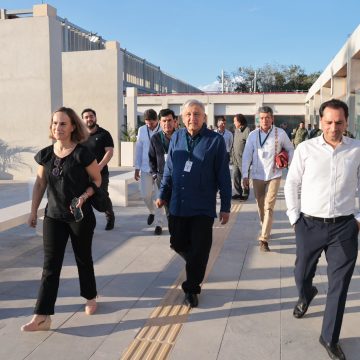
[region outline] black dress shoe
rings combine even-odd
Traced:
[[[185,295],[184,304],[188,306],[189,307],[193,308],[198,306],[198,298],[197,294],[189,293],[185,293]]]
[[[312,287],[312,291],[311,296],[308,302],[307,303],[303,300],[299,299],[297,303],[294,308],[293,312],[293,316],[298,319],[303,317],[306,313],[311,302],[318,292],[317,288],[316,287]]]
[[[239,194],[236,194],[232,196],[232,199],[235,200],[239,200],[243,197]]]
[[[325,342],[325,341],[322,336],[320,336],[319,341],[321,345],[325,348],[330,358],[334,360],[346,360],[345,356],[339,344],[333,344]]]
[[[154,222],[154,214],[149,214],[148,218],[147,219],[147,224],[150,225]]]
[[[241,196],[239,200],[242,201],[247,201],[248,199],[249,198],[245,196]]]
[[[160,226],[156,226],[155,229],[154,234],[157,235],[161,235],[162,233],[162,228]]]

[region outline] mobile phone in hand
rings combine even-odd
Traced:
[[[71,202],[71,204],[70,206],[76,222],[80,222],[83,218],[83,213],[81,208],[77,207],[76,206],[79,200],[77,197],[74,197]]]

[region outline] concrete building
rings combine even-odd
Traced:
[[[349,130],[358,138],[360,138],[360,26],[358,26],[345,43],[310,89],[306,97],[306,118],[307,122],[319,124],[319,108],[321,103],[332,98],[337,98],[346,102],[349,107]]]
[[[196,99],[204,103],[207,115],[207,125],[215,127],[217,116],[226,116],[228,125],[231,126],[234,114],[241,113],[247,118],[249,125],[255,126],[257,122],[257,109],[261,106],[267,105],[272,107],[275,117],[275,123],[279,125],[286,120],[291,128],[296,127],[300,120],[304,120],[305,112],[304,104],[306,93],[249,93],[199,94],[179,94],[143,95],[137,95],[136,89],[127,89],[127,94],[125,100],[125,105],[127,117],[126,122],[130,128],[135,128],[140,125],[143,118],[143,114],[146,109],[152,108],[158,112],[163,108],[169,108],[173,110],[176,115],[181,115],[181,105],[190,98]]]
[[[120,145],[123,130],[137,128],[142,122],[144,109],[152,108],[158,111],[162,108],[170,107],[177,115],[181,115],[181,105],[190,98],[196,98],[205,104],[209,126],[215,126],[217,116],[225,115],[230,126],[234,115],[239,112],[246,116],[250,125],[255,126],[257,121],[256,111],[259,106],[268,105],[273,107],[277,126],[286,120],[292,129],[303,119],[312,124],[319,122],[318,108],[322,102],[335,96],[347,102],[350,108],[350,119],[349,130],[360,138],[360,27],[358,27],[307,93],[242,93],[208,94],[165,73],[158,67],[121,48],[118,41],[106,41],[96,34],[87,31],[57,16],[57,9],[42,3],[27,11],[21,11],[0,9],[0,70],[1,128],[0,141],[0,179],[5,177],[20,179],[35,175],[36,164],[33,159],[33,153],[21,152],[22,159],[13,156],[12,163],[6,159],[6,144],[13,148],[34,147],[34,151],[51,143],[48,137],[51,112],[63,105],[74,108],[79,114],[86,107],[92,107],[97,111],[99,124],[109,130],[114,137],[115,151],[110,166],[122,165]]]
[[[105,41],[99,36],[89,32],[57,16],[57,10],[48,4],[33,5],[32,10],[0,10],[0,70],[1,128],[0,139],[5,143],[0,143],[0,178],[25,178],[35,175],[36,165],[33,159],[33,153],[19,152],[22,148],[33,147],[35,151],[51,143],[48,137],[51,112],[63,105],[74,108],[79,114],[86,106],[96,109],[99,123],[111,132],[115,143],[115,152],[109,166],[120,166],[120,140],[124,117],[124,103],[123,96],[124,86],[135,86],[141,92],[200,92],[200,90],[161,71],[160,68],[120,48],[120,44],[115,41]],[[6,144],[21,157],[6,158]]]

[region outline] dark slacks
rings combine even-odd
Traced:
[[[102,175],[102,180],[100,188],[101,187],[108,195],[109,176],[110,175]],[[106,217],[112,217],[114,216],[113,207],[110,197],[109,196],[108,206],[105,212]]]
[[[171,247],[178,253],[185,258],[186,264],[186,279],[182,285],[184,292],[188,293],[199,294],[201,291],[200,285],[204,278],[207,264],[212,243],[212,227],[214,222],[214,218],[207,216],[202,216],[182,217],[170,215],[169,218],[169,226]]]
[[[324,340],[331,343],[337,343],[339,339],[343,316],[344,312],[348,289],[355,265],[357,257],[358,245],[358,229],[357,222],[354,218],[342,221],[338,223],[326,223],[301,216],[295,226],[296,240],[296,248],[295,279],[300,298],[306,301],[310,298],[313,277],[315,276],[316,268],[317,264],[323,250],[327,259],[328,290],[321,334]]]
[[[47,217],[44,218],[43,233],[44,259],[43,270],[40,287],[34,313],[42,315],[50,315],[54,314],[54,308],[58,291],[60,275],[63,262],[66,245],[70,236],[73,249],[78,270],[80,285],[80,295],[87,299],[91,299],[95,298],[97,294],[92,255],[92,242],[96,221],[94,214],[91,212],[83,218],[83,220],[77,223],[76,222],[68,223]]]
[[[241,168],[238,166],[234,164],[233,167],[233,181],[234,187],[237,193],[241,196],[248,197],[249,195],[249,189],[242,188],[242,183],[241,185],[242,177]]]

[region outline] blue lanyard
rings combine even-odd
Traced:
[[[260,136],[261,131],[259,128],[259,139],[260,147],[262,148],[269,136],[272,130],[272,127],[271,129],[266,136],[263,142],[261,140],[261,134]]]

